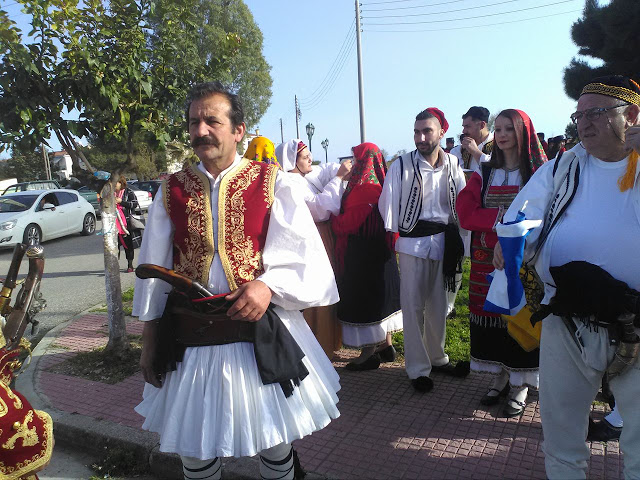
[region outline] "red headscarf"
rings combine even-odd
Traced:
[[[378,147],[372,143],[363,143],[353,148],[354,158],[354,164],[351,177],[342,198],[341,213],[337,216],[332,217],[332,228],[336,238],[335,250],[336,266],[336,273],[341,274],[344,264],[344,259],[349,235],[360,234],[367,236],[385,235],[385,230],[377,205],[382,189],[387,170],[385,161]],[[397,234],[387,233],[389,246],[392,250]]]
[[[547,161],[547,157],[540,141],[536,133],[532,122],[529,116],[523,111],[516,109],[516,110],[523,120],[526,137],[523,141],[525,152],[531,163],[532,172],[535,172],[541,165]]]

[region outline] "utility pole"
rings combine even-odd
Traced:
[[[52,178],[51,170],[48,157],[44,143],[42,143],[41,146],[43,158],[45,166],[45,173],[47,176],[47,180],[51,180]]]
[[[283,128],[283,123],[282,118],[280,118],[280,122],[281,136],[281,143],[284,143]]]
[[[360,10],[359,12],[359,0],[355,0],[356,28],[357,52],[358,74],[359,103],[360,123],[360,131],[361,143],[365,143],[365,129],[364,106],[363,79],[362,62],[361,39]]]
[[[294,96],[295,100],[295,106],[296,126],[296,138],[298,139],[300,138],[299,131],[299,121],[301,118],[301,112],[297,98],[297,95]]]

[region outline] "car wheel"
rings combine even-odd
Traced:
[[[81,234],[84,235],[90,235],[94,233],[96,228],[96,219],[94,215],[90,213],[87,213],[84,218],[83,221],[83,228]]]
[[[42,236],[41,234],[41,230],[39,226],[35,224],[29,224],[25,229],[23,236],[23,243],[29,245],[40,244]]]

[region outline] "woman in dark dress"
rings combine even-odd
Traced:
[[[124,248],[128,266],[127,270],[128,274],[134,271],[133,263],[134,255],[134,249],[140,246],[139,241],[141,235],[139,230],[132,228],[131,221],[131,217],[132,213],[139,210],[139,205],[135,193],[129,188],[127,188],[127,183],[124,176],[120,175],[115,188],[115,196],[117,211],[117,224],[119,241],[117,246]]]
[[[346,368],[350,370],[368,370],[378,368],[381,362],[389,362],[395,360],[395,350],[391,342],[391,334],[402,329],[402,319],[399,297],[399,277],[394,248],[394,244],[397,234],[386,232],[377,205],[387,169],[384,159],[378,147],[371,143],[364,143],[353,148],[354,164],[351,176],[342,198],[340,214],[332,218],[332,227],[336,238],[335,251],[335,270],[340,299],[337,309],[338,317],[342,325],[343,345],[362,349],[360,357],[348,364]]]

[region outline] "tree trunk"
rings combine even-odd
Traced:
[[[106,183],[101,192],[103,234],[106,294],[108,315],[109,338],[106,350],[111,352],[119,358],[129,347],[126,334],[124,310],[123,309],[120,275],[120,268],[118,258],[118,237],[116,223],[116,208],[114,191],[116,177],[112,177],[111,181]]]

